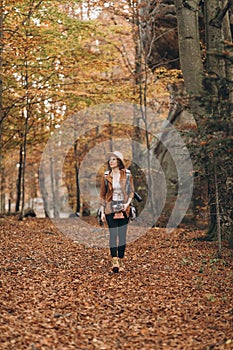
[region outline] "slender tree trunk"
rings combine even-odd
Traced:
[[[8,199],[8,213],[11,213],[11,199]]]
[[[45,217],[49,217],[49,211],[48,198],[48,194],[46,190],[45,178],[43,170],[43,167],[41,167],[39,176],[40,182],[40,188],[43,202],[44,208]]]
[[[6,195],[5,190],[6,192],[6,186],[5,171],[4,162],[4,158],[1,154],[0,157],[0,205],[0,210],[1,212],[5,212],[6,208],[5,209],[6,202],[5,204]]]
[[[58,173],[55,168],[54,171],[55,169],[54,173],[55,187],[55,218],[59,218],[60,216],[60,206],[61,202],[60,204],[59,188],[59,182],[60,180],[58,176]]]
[[[109,125],[109,148],[111,153],[113,150],[113,139],[112,135],[113,137],[112,126],[112,117],[111,113],[108,113]]]
[[[81,209],[80,200],[80,195],[79,178],[79,165],[78,161],[77,146],[77,141],[75,141],[74,148],[75,166],[75,171],[76,189],[76,213],[80,213],[80,207]]]
[[[3,47],[3,2],[4,1],[0,0],[0,126],[3,120],[2,100],[2,63],[3,57],[2,59]],[[1,140],[1,129],[0,127],[0,140]],[[1,145],[1,142],[0,143]]]
[[[54,164],[52,156],[50,159],[50,172],[51,184],[51,188],[53,208],[53,217],[56,218],[59,216],[58,213],[57,207],[58,203],[57,204],[56,187],[56,183],[54,173]]]
[[[221,239],[222,241],[221,232],[221,226],[220,213],[219,196],[218,182],[217,171],[216,163],[214,160],[214,179],[215,189],[216,207],[216,213],[217,229],[218,247],[218,257],[221,258],[222,256],[222,246]]]
[[[139,33],[138,27],[139,23],[138,5],[136,2],[131,4],[132,18],[132,31],[134,46],[134,69],[133,67],[134,79],[133,85],[134,100],[137,101],[140,87],[141,77],[141,51]],[[135,103],[134,108],[134,127],[135,125],[133,139],[137,141],[132,143],[132,157],[136,163],[140,161],[141,154],[140,141],[142,141],[142,136],[140,130],[140,123],[141,117],[137,106]]]
[[[0,209],[1,211],[5,211],[5,179],[4,168],[3,159],[4,157],[2,153],[2,146],[1,148],[2,142],[2,127],[4,116],[3,118],[2,93],[2,73],[1,75],[2,69],[2,62],[3,42],[3,3],[4,2],[0,1],[0,184],[1,182],[0,189],[0,205],[1,203]]]
[[[216,235],[216,207],[215,190],[214,179],[212,174],[214,173],[213,164],[207,157],[206,159],[206,163],[207,163],[205,168],[207,181],[208,190],[209,210],[209,225],[206,237],[204,237],[204,240],[210,241],[214,240],[214,238]]]
[[[23,147],[21,143],[20,145],[19,156],[18,171],[18,175],[16,187],[16,201],[15,212],[19,212],[20,210],[21,195],[22,177],[23,159]]]
[[[136,12],[137,20],[138,46],[137,51],[138,49],[138,55],[136,63],[138,66],[139,75],[138,78],[139,92],[139,96],[141,115],[142,120],[144,124],[145,130],[145,137],[147,152],[147,159],[148,181],[148,189],[149,187],[148,195],[150,203],[150,209],[153,216],[153,222],[156,215],[156,209],[154,197],[154,184],[152,171],[151,160],[151,146],[149,138],[149,131],[147,109],[147,94],[148,72],[148,66],[147,57],[143,48],[142,36],[141,23],[140,17],[138,11]]]
[[[26,173],[27,153],[27,140],[30,114],[30,108],[28,98],[27,101],[27,105],[25,110],[24,111],[23,117],[25,118],[24,129],[23,141],[22,162],[22,196],[21,209],[20,213],[19,220],[22,220],[24,216],[25,204],[25,193],[26,185],[25,187]]]

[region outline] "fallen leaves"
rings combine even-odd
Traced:
[[[232,297],[233,266],[232,253],[226,246],[223,250],[223,259],[215,259],[215,243],[200,242],[193,240],[202,232],[179,229],[167,234],[164,229],[151,229],[143,236],[128,245],[125,259],[126,269],[124,273],[112,274],[108,248],[88,248],[62,235],[48,219],[29,219],[24,222],[19,222],[12,218],[8,218],[0,222],[1,246],[1,276],[0,281],[1,303],[0,325],[1,339],[1,349],[28,349],[32,350],[45,349],[86,349],[146,349],[233,349],[232,322],[233,318]]]

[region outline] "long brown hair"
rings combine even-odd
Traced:
[[[124,169],[125,167],[125,166],[121,159],[116,157],[117,159],[117,163],[120,170]],[[108,163],[108,170],[111,170],[111,168],[109,164],[109,159],[107,165]]]

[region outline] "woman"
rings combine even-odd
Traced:
[[[101,219],[103,222],[107,222],[110,234],[110,239],[109,243],[112,260],[112,269],[114,273],[124,271],[124,266],[123,261],[126,245],[126,235],[130,212],[130,203],[134,196],[134,187],[132,175],[130,173],[128,184],[127,181],[127,172],[122,153],[118,151],[114,152],[108,153],[108,171],[103,176],[101,184],[100,195],[101,215]]]

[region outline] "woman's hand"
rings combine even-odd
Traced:
[[[130,204],[131,203],[126,203],[122,205],[122,211],[124,211],[125,212]]]
[[[101,212],[101,218],[102,222],[104,222],[105,224],[106,220],[105,214],[102,210]]]

